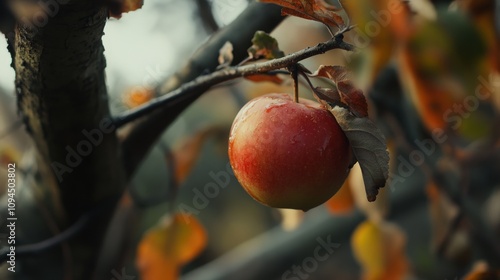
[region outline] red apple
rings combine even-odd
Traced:
[[[300,209],[306,211],[325,202],[339,190],[348,175],[351,152],[349,142],[332,114],[320,104],[310,100],[302,99],[297,104],[288,94],[269,94],[252,100],[243,107],[235,118],[231,129],[229,141],[229,158],[236,177],[245,190],[256,200],[270,207]]]

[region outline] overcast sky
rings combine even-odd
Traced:
[[[109,20],[106,26],[103,40],[105,48],[105,54],[107,61],[107,82],[110,93],[116,96],[132,86],[152,86],[177,69],[206,37],[203,28],[201,27],[194,1],[176,0],[146,0],[144,6],[141,10],[124,15],[120,20]],[[212,4],[215,16],[218,22],[223,25],[228,23],[246,7],[246,0],[214,0]],[[14,72],[10,66],[10,56],[6,48],[6,39],[0,38],[0,86],[12,93],[14,88]]]

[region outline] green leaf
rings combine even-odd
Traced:
[[[265,32],[261,31],[257,31],[254,36],[252,40],[253,45],[248,49],[248,51],[250,58],[255,60],[264,58],[269,60],[271,59],[280,58],[286,55],[279,48],[277,40]]]

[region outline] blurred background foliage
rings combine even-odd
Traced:
[[[217,86],[205,94],[184,112],[164,134],[137,172],[120,204],[104,246],[120,247],[120,256],[108,254],[105,247],[100,260],[106,264],[119,257],[127,273],[145,279],[206,279],[460,279],[475,270],[475,277],[488,270],[482,261],[499,268],[498,245],[500,238],[500,155],[500,140],[498,131],[500,98],[498,75],[500,69],[499,36],[498,1],[440,1],[410,0],[408,6],[392,7],[394,1],[344,0],[343,4],[355,27],[345,38],[359,48],[353,55],[336,50],[304,61],[305,66],[314,69],[319,65],[349,65],[355,74],[356,83],[370,100],[370,114],[387,136],[391,160],[391,180],[374,204],[366,201],[359,167],[354,168],[344,186],[329,202],[306,213],[289,210],[270,209],[255,202],[244,192],[228,167],[227,136],[233,119],[240,108],[250,99],[271,92],[293,92],[291,81],[280,84],[266,82],[256,83],[240,79]],[[107,81],[113,112],[118,113],[151,100],[151,88],[176,71],[211,33],[232,21],[249,3],[243,0],[180,1],[168,0],[148,0],[142,9],[107,23],[104,37]],[[34,154],[31,140],[17,123],[14,90],[14,75],[4,40],[0,40],[0,158],[3,166],[10,161],[18,162],[26,178],[30,170],[25,170]],[[320,23],[289,17],[272,33],[286,54],[326,41],[330,35]],[[313,255],[320,237],[341,245],[305,278],[297,275],[285,278],[284,273]],[[30,194],[29,180],[22,179],[19,189]],[[203,192],[209,184],[215,185],[213,198]],[[416,143],[425,143],[434,149],[428,154]],[[488,278],[466,278],[471,279],[499,279],[498,273],[490,272]],[[0,168],[0,180],[5,183],[6,170]],[[301,89],[301,96],[312,97],[306,87]],[[414,157],[416,151],[425,156],[423,161]],[[6,185],[1,183],[0,194],[5,193]],[[481,228],[472,220],[480,219]]]

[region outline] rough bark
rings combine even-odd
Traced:
[[[50,17],[42,28],[33,28],[26,24],[20,24],[16,27],[15,52],[16,87],[19,111],[23,118],[25,125],[35,142],[44,168],[50,169],[57,180],[53,181],[63,209],[63,218],[59,220],[60,228],[64,229],[79,219],[81,215],[101,204],[106,204],[110,207],[100,207],[102,211],[86,229],[69,241],[72,260],[72,279],[91,279],[92,272],[116,198],[120,196],[124,186],[123,173],[119,151],[119,145],[114,128],[110,129],[107,95],[104,74],[105,62],[101,38],[107,15],[106,9],[96,6],[93,1],[76,0],[60,6],[56,15]],[[61,267],[60,248],[55,248],[34,259],[27,259],[22,270],[16,276],[21,279],[60,279],[43,272],[49,267]],[[23,241],[38,241],[42,238],[36,231],[24,232]],[[89,141],[84,131],[94,133],[94,142]],[[81,160],[75,155],[70,155],[70,149],[80,154]],[[54,215],[61,217],[60,212]]]

